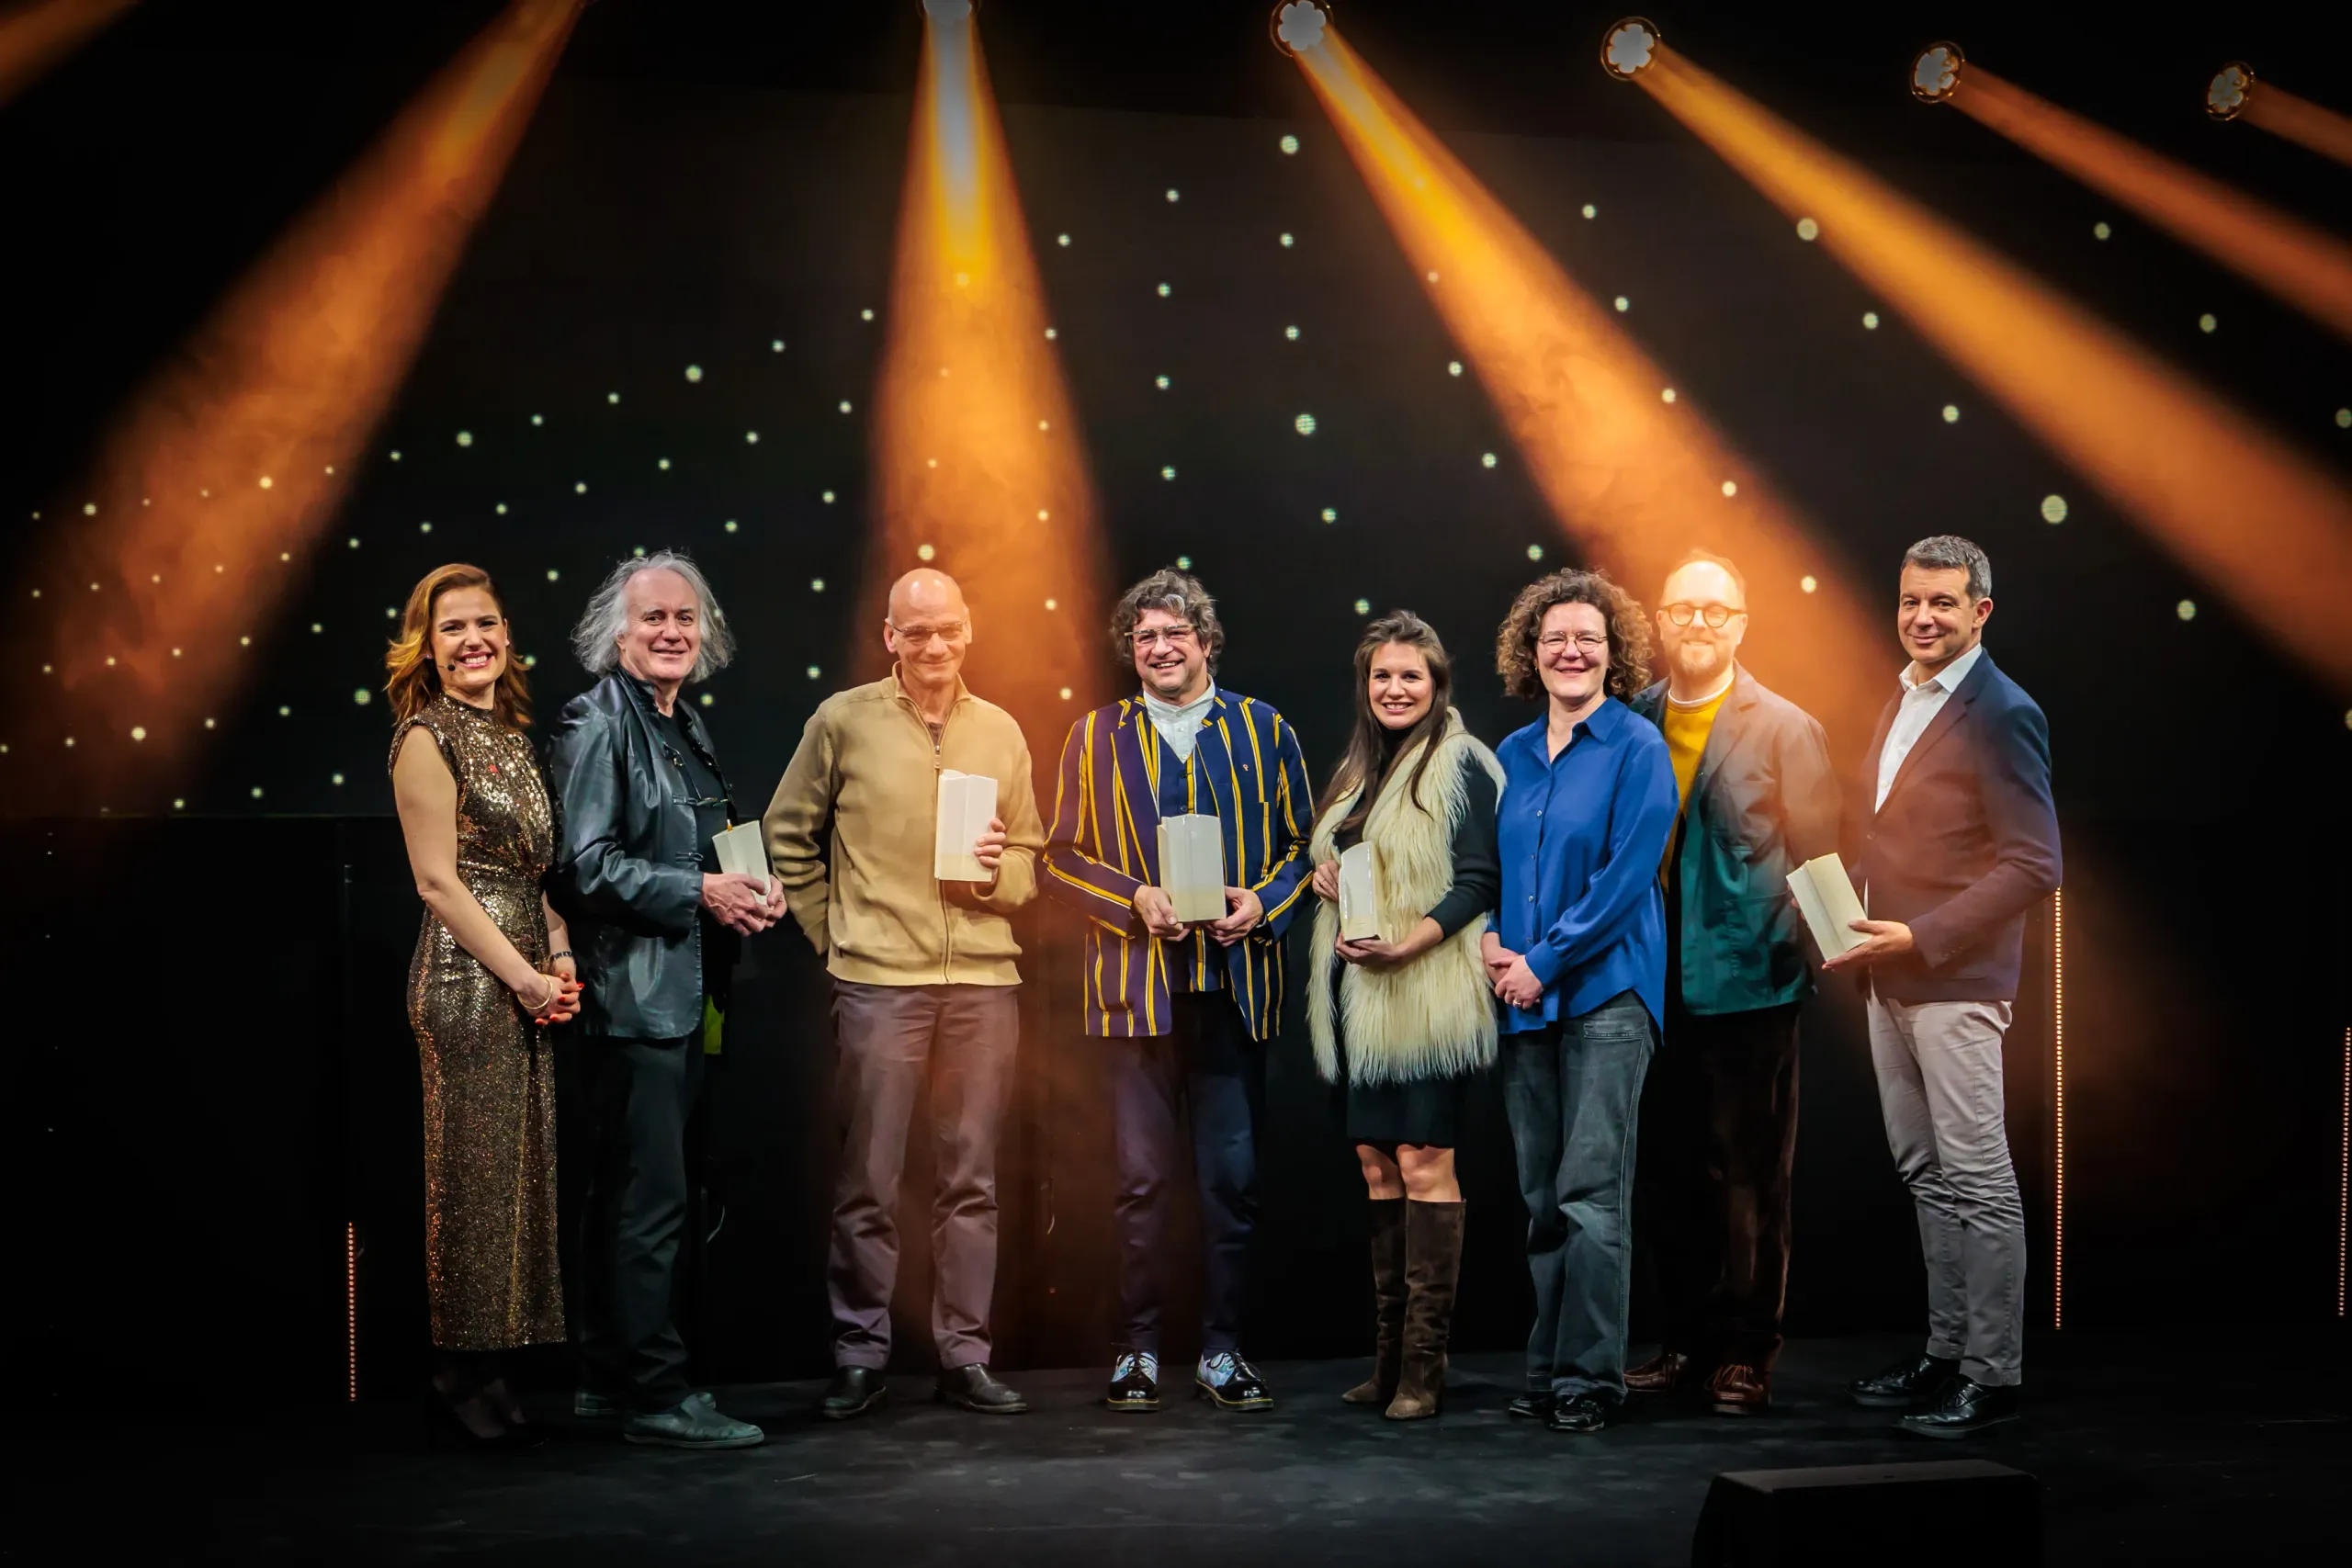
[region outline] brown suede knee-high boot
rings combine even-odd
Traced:
[[[1441,1405],[1448,1361],[1447,1351],[1453,1312],[1464,1234],[1464,1203],[1408,1201],[1406,1207],[1406,1279],[1408,1290],[1401,1372],[1395,1397],[1384,1412],[1389,1420],[1410,1420],[1437,1415]]]
[[[1397,1388],[1407,1304],[1407,1199],[1370,1200],[1370,1242],[1376,1328],[1374,1370],[1371,1378],[1342,1394],[1342,1400],[1352,1404],[1386,1405]]]

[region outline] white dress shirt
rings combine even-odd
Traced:
[[[1190,703],[1175,705],[1159,698],[1147,689],[1142,694],[1148,715],[1161,741],[1175,752],[1180,763],[1189,763],[1202,721],[1217,696],[1213,681],[1202,696]]]
[[[1916,682],[1913,678],[1914,665],[1906,665],[1897,677],[1904,694],[1882,750],[1873,810],[1882,807],[1905,759],[1940,709],[1971,671],[1984,650],[1981,641],[1932,677]]]

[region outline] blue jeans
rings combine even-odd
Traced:
[[[1529,1213],[1527,1252],[1537,1308],[1528,1348],[1528,1385],[1565,1399],[1588,1393],[1622,1403],[1631,1273],[1630,1206],[1635,1156],[1636,1109],[1655,1040],[1653,1022],[1638,997],[1629,989],[1585,1014],[1504,1038],[1501,1047],[1506,1102],[1521,1191]]]
[[[1266,1050],[1252,1040],[1229,992],[1174,995],[1170,1034],[1106,1040],[1118,1174],[1114,1219],[1118,1248],[1123,1348],[1157,1354],[1160,1350],[1168,1224],[1172,1185],[1185,1177],[1184,1123],[1189,1122],[1192,1175],[1197,1185],[1206,1277],[1204,1294],[1203,1354],[1238,1349],[1254,1224],[1259,1207],[1255,1132],[1262,1114]]]

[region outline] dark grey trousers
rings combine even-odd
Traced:
[[[998,1212],[995,1165],[1000,1132],[1011,1100],[1019,1031],[1018,987],[969,985],[882,986],[834,980],[833,1013],[838,1051],[835,1112],[841,1140],[828,1271],[837,1365],[883,1369],[891,1347],[890,1303],[899,1266],[898,1198],[912,1115],[926,1076],[930,1082],[935,1173],[931,1238],[933,1261],[933,1335],[942,1368],[959,1367],[990,1359],[989,1315],[997,1265]]]
[[[700,1090],[705,1064],[700,1032],[678,1040],[583,1039],[578,1052],[586,1101],[594,1125],[591,1184],[582,1234],[586,1244],[577,1326],[585,1385],[639,1411],[665,1410],[688,1395],[686,1348],[672,1316],[675,1268],[692,1199],[684,1149],[685,1129]]]
[[[1566,1398],[1590,1393],[1615,1404],[1623,1401],[1631,1269],[1631,1201],[1636,1146],[1636,1111],[1656,1037],[1651,1018],[1637,995],[1628,990],[1586,1013],[1533,1032],[1504,1036],[1501,1045],[1505,1095],[1521,1190],[1529,1214],[1527,1252],[1537,1307],[1528,1348],[1528,1386]]]

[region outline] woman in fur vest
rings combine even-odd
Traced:
[[[1450,705],[1451,667],[1438,635],[1417,616],[1400,610],[1373,622],[1354,655],[1353,737],[1320,803],[1311,849],[1319,903],[1314,926],[1308,1014],[1318,1068],[1326,1080],[1344,1086],[1346,1127],[1368,1185],[1377,1337],[1373,1377],[1342,1396],[1350,1404],[1382,1405],[1390,1420],[1431,1416],[1440,1407],[1464,1225],[1453,1155],[1466,1086],[1496,1060],[1498,1023],[1478,944],[1500,886],[1495,818],[1503,773],[1493,753],[1467,732]],[[1341,941],[1340,855],[1361,843],[1371,846],[1376,935]]]

